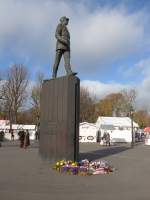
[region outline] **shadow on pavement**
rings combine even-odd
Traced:
[[[101,146],[99,150],[97,150],[88,152],[82,153],[79,154],[79,160],[86,159],[90,160],[91,161],[103,158],[104,157],[111,156],[109,155],[117,154],[124,151],[131,149],[131,147],[129,146],[115,146],[111,147],[104,147],[104,148],[103,150]]]

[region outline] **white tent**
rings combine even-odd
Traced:
[[[6,129],[4,128],[11,123],[10,122],[9,120],[0,120],[0,130]]]
[[[27,130],[29,131],[30,139],[33,140],[35,139],[36,125],[30,125],[16,124],[12,124],[12,128],[14,132],[13,131],[14,135],[14,139],[17,140],[18,140],[19,136],[18,137],[18,132],[22,130]],[[10,129],[10,125],[6,124],[4,125],[0,125],[0,129],[2,132],[3,130],[5,134],[4,136],[7,140],[11,140],[11,135],[9,131]]]
[[[84,143],[84,142],[87,143],[91,143],[96,142],[97,138],[97,135],[98,129],[96,125],[91,123],[85,122],[81,123],[80,122],[79,133],[79,142]]]
[[[100,116],[97,120],[96,125],[101,131],[102,136],[105,133],[103,132],[108,132],[110,134],[111,142],[131,142],[132,140],[132,129],[131,125],[132,123],[130,118],[128,117],[107,117]],[[139,128],[139,125],[133,121],[133,129],[134,131]]]

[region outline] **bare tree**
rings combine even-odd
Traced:
[[[40,116],[40,100],[42,85],[44,76],[43,73],[39,72],[38,71],[36,84],[34,87],[33,85],[31,97],[33,108],[33,112],[36,122],[37,126],[38,125]]]
[[[123,95],[120,93],[112,93],[106,96],[102,99],[96,104],[96,111],[98,116],[121,116],[122,111],[121,109],[121,105],[124,99],[123,100]]]
[[[5,81],[4,82],[1,78],[1,73],[0,76],[0,118],[3,118],[1,119],[5,118],[4,109],[4,104],[3,95],[2,88]]]
[[[19,109],[22,107],[27,97],[27,93],[26,91],[28,83],[27,76],[27,70],[24,65],[19,64],[15,64],[11,66],[8,71],[6,80],[2,88],[2,94],[4,101],[5,112],[6,111],[7,111],[10,122],[16,123]]]
[[[98,116],[110,116],[123,117],[128,116],[132,108],[134,107],[136,95],[136,91],[133,89],[129,90],[124,90],[118,93],[113,93],[109,94],[99,101],[96,105],[95,109]]]
[[[91,122],[95,122],[96,120],[95,104],[95,97],[92,98],[90,95],[90,94],[87,88],[85,88],[81,87],[80,90],[80,122],[86,121]]]
[[[123,89],[122,94],[124,98],[124,102],[122,103],[122,107],[126,116],[129,115],[129,114],[132,108],[133,109],[135,106],[135,102],[137,94],[136,90],[135,89],[132,89],[128,90],[124,90]]]

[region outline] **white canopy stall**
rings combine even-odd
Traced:
[[[80,123],[79,132],[79,142],[84,143],[92,143],[97,142],[97,135],[98,129],[96,125],[92,123],[84,122],[82,123]]]
[[[32,125],[16,124],[12,124],[12,128],[14,135],[14,139],[17,140],[19,136],[18,137],[18,132],[22,130],[28,130],[29,132],[30,138],[31,140],[35,139],[36,125]],[[8,140],[11,140],[10,128],[10,124],[9,120],[0,120],[0,131],[2,131],[6,134],[4,134],[4,138]]]
[[[132,140],[132,134],[131,119],[128,117],[107,117],[100,116],[97,120],[96,125],[100,130],[101,132],[102,137],[105,131],[106,132],[110,134],[110,139],[112,143],[115,142],[131,142]],[[133,127],[134,133],[139,127],[139,125],[133,121]]]

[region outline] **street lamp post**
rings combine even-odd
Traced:
[[[134,136],[133,123],[133,112],[134,112],[132,107],[130,111],[131,123],[131,133],[132,137],[131,146],[133,149],[134,145]]]

